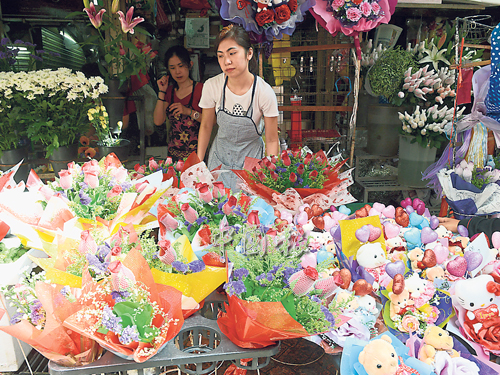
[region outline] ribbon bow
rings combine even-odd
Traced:
[[[408,375],[412,374],[416,375],[420,375],[418,371],[404,364],[402,357],[399,357],[399,360],[401,363],[398,368],[395,374],[396,375]]]

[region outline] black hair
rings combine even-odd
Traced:
[[[252,46],[249,34],[247,32],[241,25],[232,24],[231,25],[224,27],[222,31],[218,35],[215,46],[217,50],[221,42],[226,39],[232,39],[240,46],[244,48],[245,52],[248,52],[251,47],[254,51],[252,57],[249,62],[249,72],[256,74],[257,72],[257,62],[255,58],[255,50]]]
[[[165,54],[164,63],[170,77],[170,73],[168,68],[169,64],[169,60],[174,56],[177,56],[181,61],[184,64],[188,67],[189,71],[189,78],[192,79],[191,74],[191,58],[189,53],[187,49],[181,45],[177,45],[169,48]],[[178,89],[178,85],[176,81],[172,78],[172,83],[176,89]]]

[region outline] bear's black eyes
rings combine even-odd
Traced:
[[[439,336],[442,336],[442,333],[439,333]]]
[[[391,355],[394,359],[395,355],[394,352],[393,354],[392,352]]]
[[[377,364],[377,368],[379,369],[383,367],[382,366],[381,364]]]
[[[490,298],[490,302],[494,301],[493,300],[493,298]]]

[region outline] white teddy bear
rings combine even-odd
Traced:
[[[375,242],[362,245],[357,251],[356,255],[356,259],[359,265],[363,267],[369,273],[374,277],[375,281],[372,285],[377,291],[379,285],[386,286],[392,280],[385,271],[385,265],[390,262],[387,260],[385,252],[380,242]]]

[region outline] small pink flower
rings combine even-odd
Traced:
[[[170,165],[174,162],[173,161],[171,157],[167,157],[167,159],[165,161],[165,165]]]
[[[97,160],[93,159],[83,164],[82,170],[85,173],[89,172],[93,173],[98,174],[100,170],[99,164],[98,164]]]
[[[361,11],[364,16],[367,17],[369,16],[372,10],[370,3],[366,2],[361,3],[360,8]]]
[[[95,188],[99,186],[99,180],[97,174],[93,172],[86,172],[88,173],[84,173],[84,183],[88,185],[91,188]]]
[[[378,15],[380,13],[381,9],[380,5],[376,2],[372,2],[371,5],[372,10],[375,15]]]
[[[417,318],[415,316],[411,315],[405,315],[403,318],[401,323],[402,329],[405,332],[411,333],[417,331],[419,328],[419,322]]]
[[[179,160],[176,165],[175,168],[177,171],[181,171],[184,166],[184,162],[185,163],[183,160]]]
[[[117,14],[119,15],[120,23],[121,21],[122,31],[125,33],[130,32],[130,34],[134,34],[134,27],[138,24],[144,21],[144,18],[140,17],[135,17],[133,20],[132,18],[134,11],[134,6],[130,7],[125,16],[122,11],[118,11]]]
[[[112,177],[114,177],[117,183],[121,183],[125,181],[128,175],[128,170],[122,166],[118,168],[111,168],[110,171]]]
[[[150,170],[155,171],[160,168],[158,164],[154,159],[153,157],[149,159],[149,166]]]
[[[212,192],[209,187],[208,184],[204,183],[200,183],[195,185],[200,199],[207,203],[211,202],[213,198]]]
[[[213,182],[213,191],[212,193],[214,197],[218,198],[225,195],[225,188],[223,182],[218,181],[214,181],[216,182]]]
[[[333,0],[332,5],[333,10],[336,11],[345,4],[345,0]]]
[[[346,11],[346,15],[349,20],[353,22],[356,22],[360,20],[362,16],[362,15],[361,11],[358,8],[352,7]]]
[[[192,224],[193,223],[198,219],[198,215],[196,211],[188,204],[190,203],[185,203],[181,205],[181,211],[183,212],[185,220]]]
[[[117,196],[122,193],[122,189],[121,186],[117,185],[115,185],[107,194],[107,198],[111,198],[112,197]]]
[[[58,172],[60,173],[59,174],[60,180],[59,178],[59,183],[62,189],[66,190],[71,188],[73,180],[71,173],[69,170],[62,170]]]
[[[114,246],[111,250],[111,252],[112,256],[116,256],[116,257],[120,256],[122,249],[120,246]]]
[[[97,12],[93,3],[90,3],[90,7],[89,8],[85,8],[83,9],[87,14],[92,25],[97,29],[102,25],[103,19],[103,14],[107,11],[103,8],[98,12]]]

